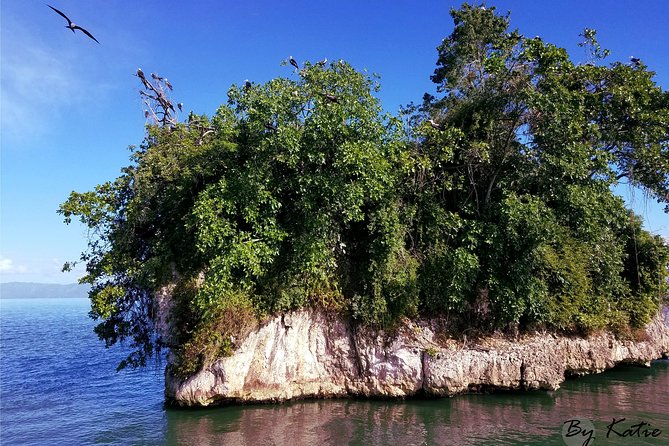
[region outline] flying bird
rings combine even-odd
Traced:
[[[291,56],[289,58],[289,63],[294,67],[299,70],[299,66],[295,59]]]
[[[165,78],[161,77],[154,73],[151,73],[151,76],[154,80],[161,81]]]
[[[85,29],[73,23],[64,13],[53,7],[49,5],[46,5],[49,7],[58,14],[60,15],[68,21],[68,25],[66,25],[66,28],[69,28],[74,34],[77,29],[81,31],[90,38],[99,44],[99,41],[89,32]]]

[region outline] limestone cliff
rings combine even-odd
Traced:
[[[168,401],[184,406],[203,406],[223,402],[281,401],[296,398],[358,396],[401,397],[420,394],[445,396],[484,389],[537,389],[556,390],[567,375],[600,372],[619,363],[649,365],[650,361],[667,355],[669,351],[669,328],[666,315],[658,315],[646,329],[646,340],[634,342],[617,340],[611,334],[601,333],[585,338],[574,338],[543,333],[527,335],[513,341],[498,337],[480,340],[471,345],[440,339],[433,320],[406,321],[391,335],[353,326],[344,318],[310,308],[275,317],[265,322],[241,341],[232,356],[220,359],[184,381],[166,374],[166,397]]]

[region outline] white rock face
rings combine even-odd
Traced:
[[[638,342],[616,340],[611,334],[603,333],[584,338],[572,338],[547,334],[529,335],[513,341],[497,338],[484,339],[466,348],[453,342],[438,344],[430,321],[404,321],[400,328],[391,335],[354,326],[340,316],[310,309],[303,309],[270,319],[243,340],[232,356],[220,359],[184,381],[166,374],[166,397],[168,401],[184,406],[203,406],[224,402],[282,401],[295,398],[357,396],[405,397],[418,394],[451,396],[458,393],[488,389],[557,389],[566,375],[600,372],[619,363],[648,365],[650,361],[669,354],[669,329],[665,316],[658,315],[646,329],[647,340]]]
[[[155,329],[162,342],[166,345],[171,345],[174,341],[171,334],[171,324],[169,318],[173,308],[173,301],[172,296],[176,287],[173,283],[162,288],[156,293],[154,294],[153,298],[156,309],[154,320]]]

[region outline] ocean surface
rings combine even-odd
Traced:
[[[447,399],[411,399],[403,401],[333,400],[305,401],[283,404],[216,407],[211,409],[185,410],[164,407],[162,364],[139,370],[116,373],[115,366],[125,355],[122,347],[106,349],[93,332],[94,321],[88,318],[88,301],[83,299],[0,300],[0,445],[253,445],[538,445],[669,445],[669,361],[656,361],[651,368],[620,367],[605,373],[567,381],[557,392],[508,393],[487,395],[468,395]],[[594,439],[587,435],[588,421],[594,425]]]

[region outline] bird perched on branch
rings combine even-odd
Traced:
[[[141,68],[138,68],[136,72],[136,76],[139,77],[143,84],[145,88],[149,89],[153,89],[148,81],[145,76]]]
[[[639,58],[632,56],[630,56],[630,60],[634,67],[638,67],[641,65],[641,61]]]
[[[327,63],[328,59],[326,58],[324,58],[324,59],[316,63],[316,65],[321,66],[319,67],[324,67]]]
[[[154,80],[161,81],[165,78],[161,77],[154,73],[151,73],[151,76]]]
[[[74,34],[77,29],[99,44],[99,42],[90,32],[83,28],[73,23],[64,13],[53,7],[49,5],[46,5],[58,14],[60,15],[68,21],[68,25],[66,25],[66,28],[69,28]]]
[[[443,128],[440,124],[436,123],[433,119],[429,119],[428,121],[431,127],[437,130],[442,130]]]
[[[332,103],[339,103],[339,99],[334,95],[329,93],[322,93],[323,97]]]
[[[299,65],[295,59],[291,56],[289,56],[289,63],[294,67],[299,70]]]

